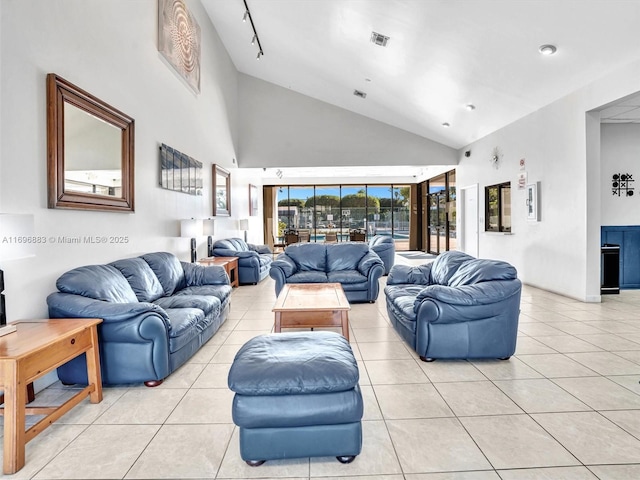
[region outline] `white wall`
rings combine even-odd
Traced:
[[[205,218],[211,214],[211,165],[216,162],[232,171],[234,209],[233,218],[219,218],[215,238],[239,235],[237,220],[248,208],[247,177],[238,173],[231,160],[237,157],[237,73],[199,1],[188,0],[188,6],[196,17],[202,32],[201,93],[196,96],[168,66],[157,50],[157,2],[120,0],[89,2],[82,0],[33,0],[3,1],[0,25],[0,88],[2,139],[0,146],[0,204],[4,213],[29,213],[34,215],[36,235],[51,238],[81,235],[127,236],[129,243],[104,245],[47,243],[37,246],[34,258],[4,263],[8,319],[47,317],[46,296],[55,290],[55,280],[60,274],[76,266],[106,262],[151,251],[167,250],[176,253],[182,260],[189,260],[189,240],[179,238],[179,219],[194,217]],[[135,119],[135,162],[136,210],[134,214],[47,209],[45,76],[50,72],[56,73]],[[165,143],[203,162],[204,168],[205,195],[200,197],[164,190],[158,187],[159,143]],[[197,239],[199,257],[206,254],[205,237]]]
[[[601,171],[602,225],[615,226],[640,224],[640,171],[638,167],[640,163],[640,124],[601,124]],[[626,196],[624,191],[620,196],[612,194],[612,174],[631,174],[634,181],[629,183],[629,187],[633,187],[633,196]]]
[[[347,166],[390,165],[456,165],[456,150],[442,144],[351,112],[247,75],[239,74],[239,108],[241,121],[239,127],[241,167]]]
[[[484,186],[506,181],[512,181],[512,213],[513,235],[480,234],[479,253],[481,257],[505,259],[515,265],[522,280],[526,283],[587,301],[599,301],[600,190],[602,183],[600,168],[599,133],[594,133],[593,120],[587,113],[617,99],[635,92],[640,84],[640,62],[636,62],[607,75],[590,85],[460,150],[460,162],[457,172],[457,185],[463,187],[478,182],[480,186],[480,212],[484,217]],[[541,222],[526,222],[524,191],[517,190],[518,161],[525,158],[528,183],[540,182]],[[504,152],[502,167],[496,171],[489,164],[489,158],[495,145]],[[465,158],[462,153],[471,149],[471,157]]]

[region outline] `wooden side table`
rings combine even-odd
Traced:
[[[215,265],[222,266],[228,274],[230,281],[230,285],[233,287],[239,287],[238,272],[238,257],[228,257],[214,256],[201,259],[197,262],[205,266],[210,265]]]
[[[83,400],[88,395],[92,404],[102,401],[102,390],[97,333],[97,326],[103,319],[49,319],[51,320],[16,321],[17,331],[0,338],[0,383],[4,391],[4,435],[3,470],[4,474],[12,474],[23,468],[25,461],[25,444]],[[62,405],[55,407],[26,407],[27,384],[86,352],[88,379],[88,386],[81,390]],[[25,414],[46,415],[43,419],[25,431]]]

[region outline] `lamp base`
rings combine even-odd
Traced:
[[[12,324],[8,324],[1,327],[0,328],[0,337],[15,332],[18,328],[14,325]]]

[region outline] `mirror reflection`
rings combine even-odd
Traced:
[[[120,129],[97,118],[70,104],[66,103],[64,107],[64,153],[65,157],[64,172],[64,190],[69,191],[118,197],[122,197],[121,135]]]

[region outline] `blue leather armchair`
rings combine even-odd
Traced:
[[[215,241],[212,252],[214,256],[231,257],[238,257],[238,280],[240,284],[256,284],[268,276],[271,263],[273,260],[271,251],[268,246],[250,244],[239,238],[232,238]]]
[[[390,271],[385,289],[389,317],[395,329],[416,351],[423,361],[430,361],[437,358],[496,358],[507,359],[515,352],[521,292],[521,284],[514,267],[504,261],[477,259],[461,252],[451,251],[439,255],[433,263],[419,266],[395,265]]]
[[[394,264],[395,260],[395,242],[391,236],[387,235],[376,235],[369,240],[369,247],[380,257],[384,264],[385,268],[385,275],[389,274],[391,268]]]
[[[277,296],[286,283],[340,283],[349,302],[374,302],[377,298],[379,291],[378,281],[384,271],[384,265],[380,257],[371,251],[367,243],[357,242],[336,243],[338,244],[302,243],[297,243],[287,246],[284,253],[280,254],[271,265],[270,276],[276,281],[275,288]]]
[[[229,315],[231,288],[224,268],[217,266],[204,266],[181,262],[171,253],[159,252],[116,261],[106,265],[83,266],[65,273],[55,282],[59,291],[47,297],[50,318],[103,318],[98,327],[102,379],[104,384],[125,384],[143,382],[149,386],[156,385],[183,364],[205,343],[212,337]],[[65,384],[87,384],[86,362],[83,355],[58,368],[58,377]]]

